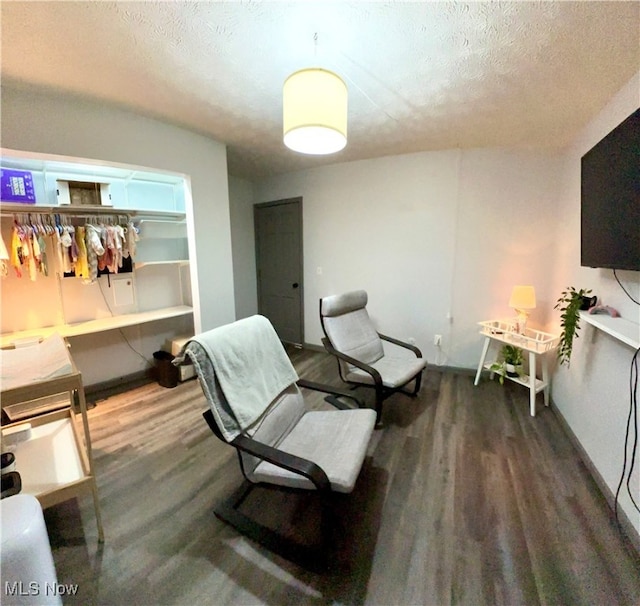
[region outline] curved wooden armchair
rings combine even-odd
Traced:
[[[175,363],[179,363],[187,356],[191,359],[210,407],[203,415],[214,434],[237,450],[241,469],[245,481],[231,497],[215,509],[215,514],[244,534],[275,552],[309,568],[322,568],[325,564],[331,535],[326,500],[331,492],[348,493],[352,491],[360,472],[375,423],[373,410],[358,408],[359,402],[351,394],[329,387],[299,379],[271,324],[263,316],[254,316],[198,335],[186,344]],[[282,490],[316,491],[323,504],[319,544],[308,546],[294,541],[261,524],[240,511],[240,507],[255,485],[268,485]],[[329,410],[307,410],[300,387],[331,393],[325,400],[336,408]],[[346,397],[356,404],[355,409],[344,402]]]
[[[374,387],[376,394],[376,414],[378,423],[381,415],[383,401],[392,394],[400,391],[412,396],[416,396],[420,389],[422,373],[427,363],[418,347],[377,332],[370,319],[366,309],[368,295],[363,289],[339,295],[328,296],[320,299],[320,319],[325,336],[322,341],[326,351],[337,358],[339,373],[342,380],[354,386]],[[382,342],[411,351],[415,357],[410,357],[386,354]],[[413,391],[406,391],[405,387],[413,381]]]

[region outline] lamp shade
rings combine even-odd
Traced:
[[[283,86],[283,139],[286,146],[294,151],[307,154],[322,155],[334,153],[344,148],[347,141],[347,87],[341,78],[334,73],[320,68],[311,68],[298,71],[288,77]]]
[[[513,288],[509,302],[509,307],[520,310],[533,309],[536,307],[535,291],[533,286],[523,285],[515,285]]]

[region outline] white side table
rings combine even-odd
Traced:
[[[530,392],[530,416],[536,416],[536,394],[543,390],[545,406],[549,406],[549,392],[550,380],[547,357],[543,355],[556,349],[560,336],[532,329],[526,329],[524,334],[516,333],[514,322],[497,320],[479,322],[480,334],[485,337],[481,356],[474,383],[477,387],[483,369],[490,370],[491,364],[485,362],[491,343],[496,342],[516,346],[529,353],[529,374],[515,377],[505,376],[510,380],[529,388]],[[536,356],[541,356],[542,380],[538,379],[536,375],[537,361]]]

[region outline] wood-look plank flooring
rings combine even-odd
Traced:
[[[310,572],[259,547],[216,518],[212,507],[231,493],[242,481],[234,450],[215,438],[200,415],[206,404],[195,380],[169,390],[152,383],[100,401],[89,413],[106,542],[98,546],[91,497],[69,501],[45,511],[59,582],[79,584],[78,594],[66,598],[66,604],[302,605],[339,604],[402,605],[493,604],[640,605],[640,559],[619,532],[605,501],[550,409],[542,409],[534,419],[528,415],[528,391],[515,383],[503,386],[487,380],[474,388],[472,376],[427,369],[418,398],[396,394],[385,403],[382,428],[376,430],[360,477],[352,495],[338,495],[332,505],[337,517],[330,569],[321,574]],[[307,500],[268,492],[258,496],[258,508],[289,529],[306,526],[316,513]],[[340,385],[334,361],[322,353],[295,350],[290,354],[301,377]],[[315,392],[308,398],[313,407],[325,405]],[[370,403],[371,392],[358,391]]]

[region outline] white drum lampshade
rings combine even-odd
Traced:
[[[347,87],[341,78],[334,73],[320,68],[311,68],[298,71],[288,77],[283,86],[283,139],[286,146],[294,151],[307,154],[322,155],[334,153],[344,148],[347,141]]]

